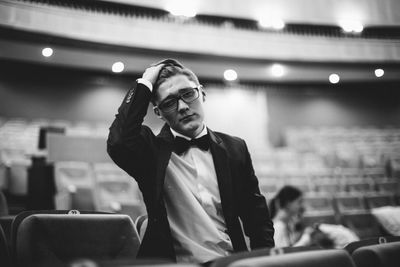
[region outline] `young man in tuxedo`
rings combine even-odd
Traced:
[[[206,95],[195,74],[176,60],[167,59],[149,67],[125,97],[111,126],[107,144],[108,153],[117,165],[123,169],[136,180],[142,192],[148,215],[148,225],[138,253],[138,258],[167,258],[180,262],[189,262],[204,263],[235,252],[247,250],[244,233],[249,237],[251,249],[274,246],[273,234],[274,230],[265,199],[260,192],[247,147],[242,139],[213,131],[205,126],[203,106]],[[150,128],[142,124],[150,101],[154,106],[154,113],[166,123],[160,133],[155,135]],[[243,224],[243,233],[240,220]]]

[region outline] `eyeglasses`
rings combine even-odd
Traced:
[[[154,107],[154,109],[158,109],[162,111],[164,113],[169,113],[174,111],[178,109],[178,102],[181,98],[184,102],[188,104],[193,102],[197,99],[198,99],[200,94],[198,89],[202,88],[202,84],[198,86],[193,88],[188,88],[180,89],[179,91],[179,95],[169,97],[161,102],[160,104]]]

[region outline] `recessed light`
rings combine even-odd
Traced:
[[[282,65],[278,64],[273,64],[271,68],[272,75],[276,77],[282,77],[284,74],[284,67]]]
[[[42,55],[45,57],[49,57],[53,55],[53,49],[49,47],[45,47],[47,48],[42,49]]]
[[[184,4],[181,2],[177,2],[173,4],[166,8],[169,13],[175,16],[185,17],[187,18],[191,18],[196,16],[196,12],[193,6],[187,5],[189,4]]]
[[[337,84],[340,80],[340,76],[337,74],[334,73],[329,75],[329,79],[330,83],[335,84]]]
[[[379,68],[380,69],[375,69],[375,71],[374,72],[376,77],[382,77],[384,74],[384,70]]]
[[[360,33],[363,31],[364,27],[361,22],[353,20],[343,20],[339,21],[339,25],[345,32],[352,33],[350,32],[356,33]]]
[[[124,69],[124,64],[121,62],[115,62],[112,66],[112,71],[115,73],[119,73],[123,71]]]
[[[266,28],[270,28],[274,29],[279,30],[283,29],[285,26],[285,24],[283,20],[279,18],[270,17],[266,18],[265,17],[260,19],[259,20],[258,22],[261,27]]]
[[[232,69],[229,69],[224,71],[224,79],[228,81],[234,81],[236,80],[238,76],[236,71]]]

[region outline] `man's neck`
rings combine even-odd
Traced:
[[[193,137],[191,137],[187,135],[180,133],[171,128],[170,129],[174,137],[179,136],[188,140],[195,139],[207,134],[207,129],[205,125],[204,123],[201,129],[198,133],[193,135]]]

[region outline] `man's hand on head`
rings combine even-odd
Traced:
[[[153,85],[154,85],[158,76],[160,71],[164,65],[165,64],[159,64],[157,65],[153,65],[147,68],[144,73],[143,72],[142,78],[148,81]]]

